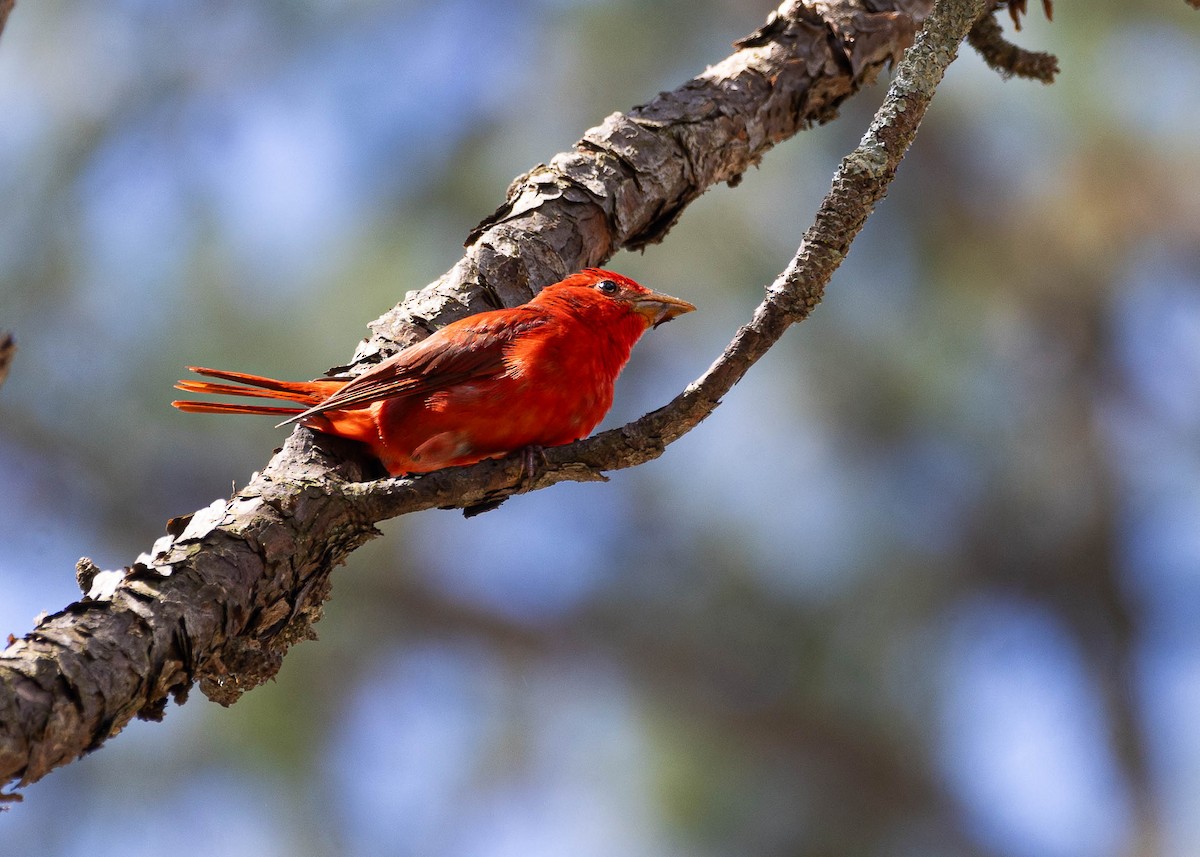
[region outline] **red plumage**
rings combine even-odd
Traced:
[[[646,289],[630,279],[603,269],[586,269],[542,290],[531,301],[518,307],[485,312],[456,321],[351,380],[325,379],[303,382],[286,382],[253,375],[190,366],[192,372],[234,383],[183,380],[175,386],[188,392],[267,398],[295,402],[299,407],[178,401],[171,404],[187,412],[282,415],[309,428],[365,443],[392,475],[423,472],[500,456],[531,446],[556,446],[588,436],[611,407],[614,383],[639,338],[648,329],[696,308],[688,302]]]

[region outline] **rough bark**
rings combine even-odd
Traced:
[[[535,489],[567,479],[603,479],[602,471],[646,461],[706,415],[760,354],[819,301],[825,283],[894,173],[945,66],[985,0],[943,0],[949,14],[938,14],[900,68],[887,100],[859,149],[845,160],[830,195],[787,271],[768,290],[767,299],[710,370],[668,406],[622,429],[548,452],[546,466],[525,484],[516,458],[407,478],[364,482],[376,473],[352,445],[298,428],[266,468],[232,498],[168,523],[168,534],[125,570],[103,572],[81,559],[78,579],[91,596],[45,619],[0,655],[0,781],[31,782],[101,744],[134,717],[160,719],[169,696],[182,701],[193,683],[223,705],[274,675],[291,643],[310,637],[329,589],[329,573],[351,551],[376,534],[374,522],[408,511],[439,506],[488,508],[520,486]],[[490,306],[523,302],[533,289],[579,267],[600,263],[621,247],[638,247],[661,240],[687,204],[715,182],[734,182],[772,146],[810,124],[832,118],[837,105],[899,56],[932,4],[908,0],[871,13],[848,1],[805,6],[789,0],[730,57],[679,88],[589,131],[576,147],[514,181],[504,204],[469,237],[466,255],[449,273],[378,320],[356,359],[367,362],[421,337],[423,328]]]
[[[1003,77],[1019,77],[1052,83],[1059,70],[1056,56],[1051,54],[1026,50],[1006,40],[998,23],[992,15],[979,18],[969,34],[968,41],[990,67],[1000,72]]]
[[[734,44],[740,49],[687,83],[625,113],[614,113],[585,134],[577,146],[513,180],[504,203],[468,236],[464,258],[444,276],[370,325],[375,335],[360,347],[356,359],[372,361],[420,338],[434,325],[485,309],[524,303],[536,289],[580,268],[601,263],[620,249],[639,249],[662,240],[687,205],[716,183],[735,183],[777,143],[818,122],[832,120],[839,104],[900,58],[932,5],[928,0],[868,4],[847,0],[806,4],[788,0],[757,31]]]

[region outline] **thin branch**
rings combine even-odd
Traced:
[[[375,335],[358,347],[355,363],[373,362],[424,337],[434,327],[484,309],[522,304],[539,288],[583,267],[601,264],[620,249],[640,249],[662,241],[686,207],[712,186],[724,182],[733,185],[775,145],[811,125],[832,120],[842,102],[899,59],[932,5],[932,0],[904,0],[867,4],[857,0],[827,0],[809,5],[801,0],[785,0],[761,28],[734,44],[740,50],[683,85],[625,113],[615,113],[585,133],[578,145],[512,181],[505,202],[469,234],[463,259],[444,276],[369,325]],[[894,6],[896,11],[865,11],[866,7]]]
[[[998,5],[1007,5],[1012,20],[1017,30],[1021,29],[1021,16],[1028,14],[1028,0],[1002,0]],[[1042,0],[1043,10],[1047,20],[1053,20],[1053,0]]]
[[[831,187],[791,263],[767,289],[766,297],[712,366],[668,405],[620,428],[565,446],[546,450],[546,467],[530,479],[521,480],[522,463],[516,458],[441,471],[434,486],[428,476],[381,480],[344,486],[345,495],[354,500],[362,516],[374,521],[466,498],[466,504],[492,505],[517,490],[532,490],[565,481],[596,481],[606,471],[635,466],[660,456],[667,445],[693,429],[720,404],[721,399],[776,342],[791,325],[805,319],[822,298],[828,282],[877,203],[882,199],[912,141],[935,89],[967,31],[985,5],[983,0],[941,3],[899,65],[884,102],[859,146],[843,160]]]
[[[485,505],[510,494],[521,477],[519,461],[496,461],[373,485],[363,481],[371,466],[355,445],[298,428],[270,464],[233,498],[168,523],[168,534],[125,570],[103,572],[84,559],[78,575],[92,596],[42,620],[34,630],[0,654],[0,778],[29,783],[99,745],[134,717],[160,719],[169,696],[182,703],[194,681],[211,698],[226,705],[276,673],[290,644],[309,638],[329,590],[329,575],[347,554],[377,534],[376,521],[415,508]],[[734,55],[678,89],[589,131],[577,147],[515,181],[504,205],[473,234],[465,257],[449,274],[372,325],[377,334],[358,354],[365,362],[417,338],[433,319],[525,300],[532,288],[585,265],[601,262],[618,249],[660,241],[685,206],[715,182],[734,182],[773,145],[812,123],[831,118],[838,104],[898,56],[928,7],[918,0],[901,3],[908,12],[867,12],[847,0],[811,8],[789,0]],[[859,150],[845,161],[832,194],[787,272],[768,291],[768,299],[709,372],[668,407],[624,428],[566,448],[548,450],[549,466],[536,477],[536,488],[567,479],[601,479],[600,471],[647,460],[705,416],[787,326],[808,314],[873,204],[882,196],[940,73],[970,22],[960,9],[950,16],[962,30],[954,37],[941,18],[904,63],[883,110]]]
[[[969,43],[981,56],[988,65],[1007,79],[1014,76],[1040,81],[1047,84],[1052,83],[1059,70],[1057,57],[1049,53],[1029,51],[1006,40],[999,24],[992,13],[980,18],[972,28],[968,36]]]

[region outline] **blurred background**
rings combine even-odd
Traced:
[[[1057,52],[1064,70],[1056,86],[1001,80],[967,50],[953,67],[897,180],[811,319],[791,332],[705,422],[657,461],[600,485],[559,485],[467,522],[454,511],[406,516],[339,570],[319,640],[292,649],[277,680],[224,710],[196,694],[159,724],[136,723],[98,752],[49,776],[0,818],[0,853],[66,855],[523,855],[994,855],[998,857],[1187,857],[1200,853],[1200,17],[1176,0],[1060,2],[1053,26],[1033,13],[1019,42]],[[765,20],[770,0],[254,0],[20,1],[0,42],[0,327],[13,330],[20,348],[0,402],[0,633],[25,634],[37,614],[74,601],[77,557],[118,568],[154,542],[168,517],[197,509],[244,483],[283,439],[268,421],[183,415],[167,406],[187,362],[307,379],[348,360],[368,321],[454,264],[467,231],[497,206],[513,176],[567,148],[601,118],[681,84]],[[736,189],[714,188],[660,245],[610,265],[702,308],[645,339],[620,384],[610,426],[662,404],[710,363],[791,255],[841,156],[857,142],[884,91],[876,86],[850,103],[839,120],[782,145]]]

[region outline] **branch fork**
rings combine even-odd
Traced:
[[[375,335],[360,348],[355,362],[367,363],[419,339],[431,324],[487,307],[526,301],[532,284],[555,281],[568,271],[602,262],[620,247],[638,248],[660,241],[687,205],[716,181],[733,183],[775,143],[835,114],[838,104],[892,63],[897,71],[884,103],[857,149],[844,159],[827,196],[789,265],[766,290],[763,301],[708,370],[665,406],[623,427],[545,452],[545,463],[531,475],[519,455],[411,477],[371,480],[378,470],[349,443],[297,428],[268,466],[231,498],[169,523],[168,533],[127,569],[107,572],[82,559],[76,572],[85,596],[0,652],[0,779],[30,783],[103,743],[134,717],[161,719],[168,696],[182,702],[194,682],[213,700],[226,705],[275,674],[289,645],[311,637],[329,590],[330,572],[347,554],[377,534],[375,523],[407,512],[443,506],[485,511],[519,490],[534,490],[565,481],[602,481],[606,472],[648,462],[710,414],[755,361],[821,301],[826,284],[894,175],[946,66],[987,5],[984,0],[941,0],[925,21],[929,0],[898,0],[893,11],[866,12],[852,0],[787,1],[728,58],[678,89],[590,130],[575,149],[517,179],[502,207],[469,236],[466,255],[449,273],[371,325]],[[899,57],[923,19],[925,25],[912,48]]]

